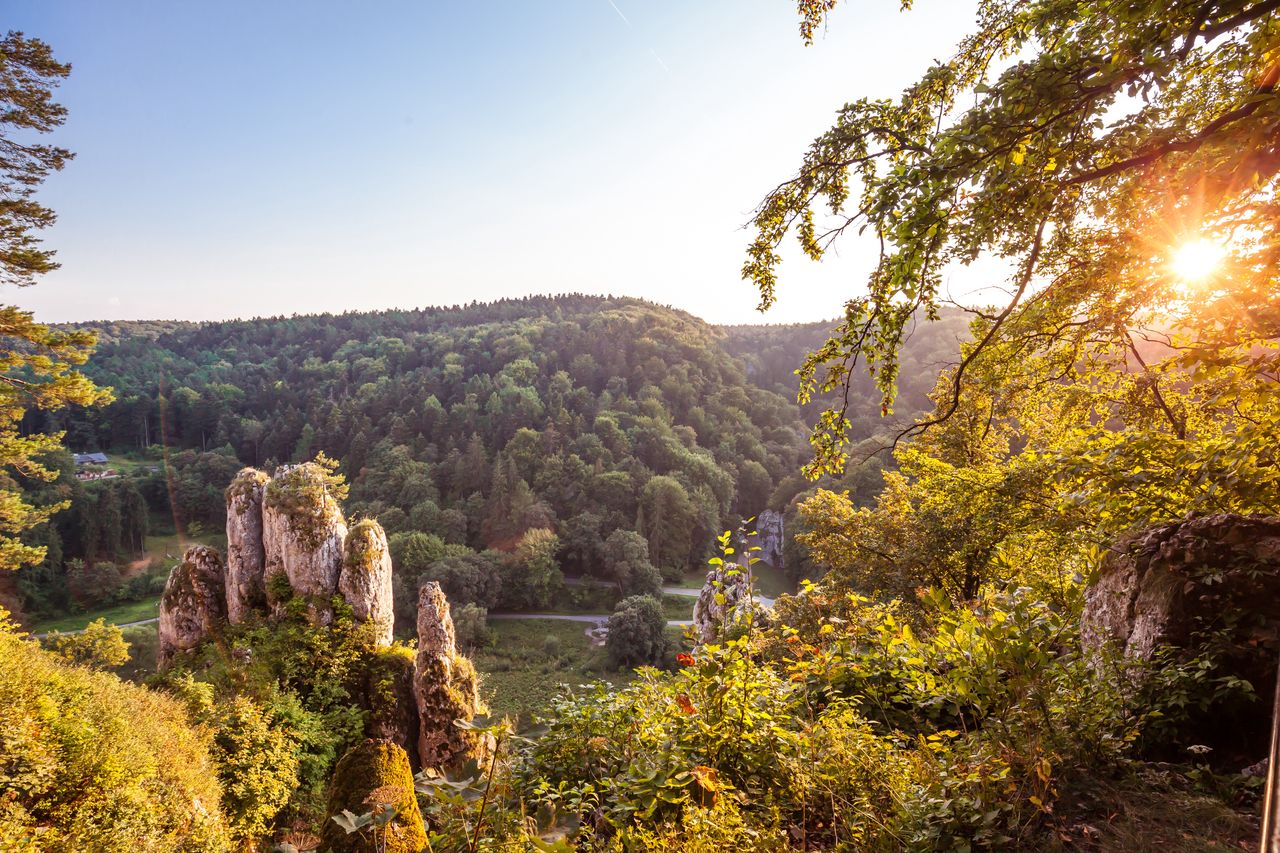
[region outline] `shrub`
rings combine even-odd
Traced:
[[[213,853],[230,849],[228,830],[219,805],[220,789],[205,733],[191,727],[181,706],[169,697],[120,681],[116,676],[70,665],[0,626],[0,803],[0,849],[22,849],[23,839],[38,838],[34,848],[52,853],[92,850],[104,853],[134,853],[141,850]]]
[[[487,609],[470,602],[452,610],[457,648],[468,650],[486,647],[493,642],[493,635],[487,625]]]
[[[297,784],[298,766],[295,735],[286,729],[265,710],[247,698],[235,697],[224,704],[214,716],[215,733],[212,752],[223,787],[222,805],[236,837],[245,840],[256,840],[268,830],[277,814],[286,806]]]
[[[122,630],[114,625],[107,625],[104,619],[100,618],[90,623],[79,633],[61,634],[55,631],[50,633],[45,641],[50,651],[72,664],[99,669],[105,669],[122,666],[130,660],[129,643],[125,641]]]
[[[651,596],[631,596],[619,602],[608,623],[608,633],[606,647],[610,662],[616,669],[660,663],[667,654],[669,646],[666,636],[666,619],[661,603]]]

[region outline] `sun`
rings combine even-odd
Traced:
[[[1222,244],[1207,238],[1199,238],[1183,244],[1175,250],[1170,260],[1170,269],[1174,276],[1185,283],[1195,283],[1203,281],[1218,271],[1226,254],[1226,249]]]

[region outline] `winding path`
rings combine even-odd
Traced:
[[[123,623],[106,623],[115,627],[124,628],[145,625],[159,622],[159,617],[151,617],[153,618]],[[66,631],[55,631],[61,635],[73,635],[82,633],[85,629],[84,628]],[[45,639],[50,633],[54,633],[54,631],[31,634],[38,639]]]

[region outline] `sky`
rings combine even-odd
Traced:
[[[768,190],[794,173],[809,142],[832,125],[837,108],[860,97],[895,97],[935,60],[947,57],[972,23],[972,0],[917,0],[913,12],[898,12],[898,0],[846,0],[812,47],[802,45],[792,0],[524,0],[488,3],[307,0],[176,2],[157,0],[4,0],[3,26],[43,39],[74,69],[59,92],[70,118],[49,140],[77,152],[74,162],[47,181],[39,196],[60,218],[43,236],[63,267],[5,298],[50,323],[99,319],[213,319],[459,304],[539,293],[580,292],[635,296],[684,309],[715,323],[800,322],[833,317],[861,289],[876,255],[869,239],[848,238],[820,265],[786,249],[777,306],[761,315],[753,287],[740,278],[751,212]]]

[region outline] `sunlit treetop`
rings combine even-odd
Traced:
[[[933,319],[944,300],[942,270],[989,255],[1008,263],[1007,299],[994,307],[975,306],[976,332],[934,416],[904,429],[903,435],[919,433],[956,412],[968,367],[994,340],[1020,337],[1031,349],[1070,344],[1096,350],[1134,350],[1134,336],[1155,331],[1181,350],[1183,359],[1218,359],[1280,334],[1280,298],[1277,294],[1276,177],[1280,164],[1280,0],[1152,0],[1123,4],[1069,0],[982,0],[975,27],[950,60],[933,66],[897,100],[858,100],[840,109],[835,126],[812,143],[797,174],[768,193],[757,211],[743,276],[758,286],[762,310],[774,302],[783,239],[794,233],[807,256],[818,260],[840,236],[861,232],[879,241],[879,262],[826,345],[810,356],[801,370],[802,397],[842,387],[854,370],[868,369],[883,393],[882,412],[892,412],[898,351],[914,317]],[[827,411],[815,431],[813,474],[843,467],[845,411]],[[800,0],[801,36],[813,42],[836,0]],[[1209,246],[1219,246],[1221,257],[1207,258]]]

